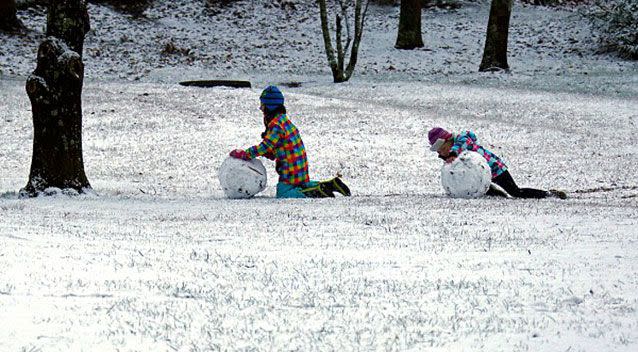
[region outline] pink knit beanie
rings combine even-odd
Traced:
[[[438,150],[448,139],[452,138],[453,134],[440,127],[436,127],[431,129],[428,133],[428,137],[430,145],[431,145],[430,150],[434,151],[438,151]]]

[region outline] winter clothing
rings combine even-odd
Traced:
[[[348,187],[338,176],[334,178],[326,181],[316,182],[318,181],[310,181],[301,186],[295,186],[286,184],[281,182],[277,184],[277,198],[318,198],[335,197],[334,192],[338,192],[344,196],[350,196],[351,193]]]
[[[477,138],[474,132],[468,130],[457,135],[454,135],[454,143],[450,150],[449,156],[458,156],[462,151],[467,150],[477,152],[486,159],[491,170],[493,180],[507,170],[507,167],[501,159],[493,153],[477,143]]]
[[[344,196],[350,196],[351,193],[348,187],[339,177],[335,177],[335,178],[328,180],[320,182],[314,185],[308,185],[301,191],[308,197],[316,198],[331,197],[335,197],[334,192],[338,192]]]
[[[319,183],[315,181],[312,181],[303,186],[296,186],[288,184],[281,182],[278,183],[276,189],[276,198],[305,198],[307,197],[302,191],[303,188],[307,186],[314,186]]]
[[[436,151],[449,139],[453,137],[452,133],[449,132],[444,129],[439,127],[435,127],[430,130],[428,134],[429,143],[431,144],[430,151]]]
[[[337,177],[330,180],[321,182],[313,181],[309,179],[307,158],[304,145],[299,132],[296,127],[287,116],[284,105],[284,96],[276,86],[269,86],[261,93],[260,100],[263,105],[264,121],[266,129],[262,134],[262,142],[245,150],[236,150],[231,152],[231,156],[241,158],[251,159],[261,156],[276,161],[276,170],[279,175],[276,194],[277,198],[311,198],[334,197],[334,192],[338,192],[346,196],[350,196],[350,189]]]
[[[343,195],[344,196],[351,196],[351,192],[349,188],[340,178],[341,177],[336,177],[332,179],[321,183],[328,185],[327,186],[329,191],[332,192],[337,192]]]
[[[232,157],[239,159],[248,160],[250,159],[245,151],[240,149],[236,149],[232,151],[231,151],[229,155]]]
[[[308,165],[304,144],[296,127],[288,118],[285,114],[278,114],[269,122],[265,134],[261,143],[245,150],[249,159],[261,156],[276,160],[276,170],[279,175],[279,182],[295,186],[303,185],[309,182]]]
[[[547,191],[531,188],[519,188],[508,171],[503,171],[499,176],[495,177],[492,181],[503,188],[507,193],[513,197],[520,198],[537,198],[535,199],[545,198],[553,194]],[[500,195],[498,194],[492,193],[488,190],[488,195]]]
[[[549,191],[531,188],[519,188],[510,174],[507,167],[501,159],[493,153],[477,143],[477,138],[474,132],[468,130],[458,134],[452,134],[439,127],[430,130],[428,134],[428,140],[432,146],[431,150],[438,151],[443,144],[452,137],[453,142],[448,155],[444,155],[439,154],[439,157],[447,161],[451,157],[455,157],[465,150],[477,152],[486,159],[491,170],[492,178],[493,183],[503,188],[506,194],[494,187],[490,187],[486,195],[505,196],[510,196],[518,198],[534,198],[538,199],[553,196],[563,199],[567,198],[567,194],[562,191],[553,190]]]
[[[278,107],[284,105],[284,97],[281,91],[275,86],[272,85],[265,88],[261,94],[260,98],[260,102],[265,106],[268,111],[273,111]]]

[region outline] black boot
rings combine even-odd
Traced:
[[[343,195],[344,196],[351,196],[351,193],[349,188],[338,176],[334,178],[329,180],[320,182],[320,184],[325,185],[327,189],[328,190],[332,193],[337,192]]]
[[[325,183],[321,182],[316,185],[308,188],[301,189],[301,191],[306,197],[311,198],[323,198],[336,197],[333,193]]]

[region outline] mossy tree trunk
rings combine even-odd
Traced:
[[[488,71],[509,70],[509,66],[507,60],[507,49],[509,25],[511,14],[512,0],[492,0],[491,5],[487,29],[485,45],[482,61],[479,68],[479,72]]]
[[[84,39],[86,34],[90,29],[90,25],[86,2],[82,0],[50,0],[47,17],[47,28],[46,35],[49,37],[55,37],[60,39],[72,50],[77,53],[82,57]]]
[[[34,130],[33,155],[28,184],[20,191],[21,196],[36,196],[45,192],[46,188],[72,189],[80,193],[89,192],[91,188],[84,170],[82,147],[82,114],[81,97],[84,73],[84,67],[81,55],[84,37],[89,28],[86,4],[79,0],[53,0],[50,4],[47,27],[48,38],[40,45],[37,56],[37,67],[27,80],[26,89],[31,101]]]
[[[422,0],[401,0],[399,26],[397,40],[395,46],[398,49],[405,49],[409,50],[425,46],[422,39],[422,28],[421,24],[422,12]]]
[[[0,31],[15,32],[23,30],[24,26],[17,16],[16,0],[0,0]]]

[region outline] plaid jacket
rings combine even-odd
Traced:
[[[493,153],[477,143],[477,138],[474,132],[470,131],[466,131],[454,136],[454,143],[450,151],[451,154],[459,155],[462,151],[467,150],[476,152],[483,156],[487,161],[492,173],[492,179],[500,175],[507,170],[507,167],[501,159]]]
[[[309,182],[308,164],[304,144],[296,127],[288,118],[285,114],[279,114],[272,119],[268,125],[265,136],[260,144],[249,148],[245,151],[251,159],[259,156],[263,156],[276,161],[276,170],[279,175],[279,181],[291,185],[301,185]]]

